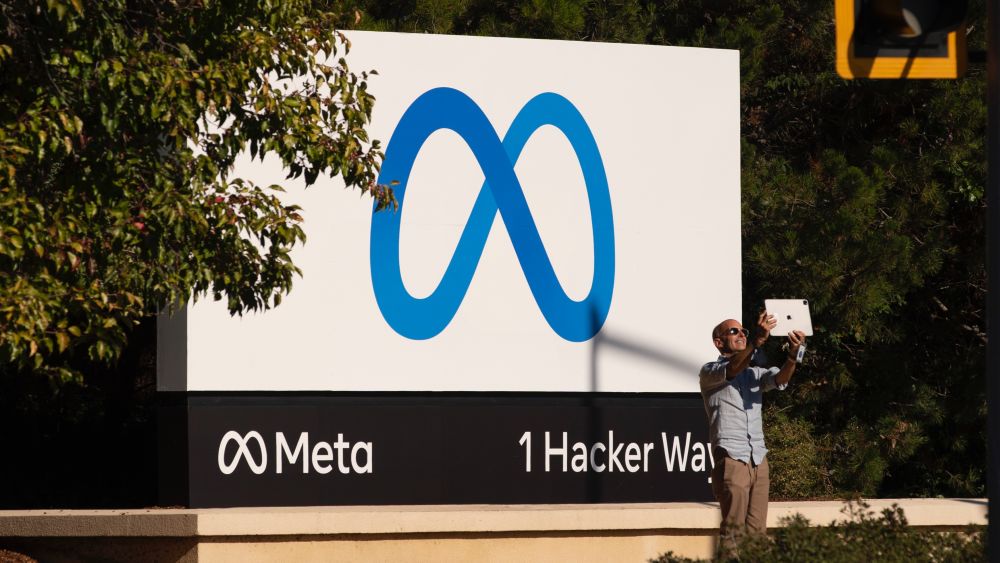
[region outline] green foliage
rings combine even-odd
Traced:
[[[984,308],[985,296],[985,71],[973,65],[964,79],[947,81],[844,81],[835,74],[832,0],[753,1],[749,0],[502,0],[420,0],[408,5],[377,0],[359,0],[360,27],[406,31],[627,42],[740,50],[742,101],[742,177],[745,319],[754,318],[764,298],[808,298],[817,332],[789,391],[767,395],[780,411],[770,411],[766,433],[775,467],[771,483],[777,494],[789,497],[875,495],[983,496],[985,456]],[[985,46],[985,3],[973,0],[969,8],[968,38],[971,50]],[[809,471],[795,457],[802,456],[823,470]],[[769,356],[780,359],[777,339],[771,339]],[[432,12],[435,26],[425,24]]]
[[[786,412],[780,410],[771,405],[766,405],[763,414],[765,427],[771,431],[767,434],[768,460],[772,477],[770,496],[775,500],[826,497],[831,495],[833,490],[829,474],[825,468],[826,458],[821,454],[825,446],[818,442],[811,424],[806,419],[789,417]]]
[[[298,271],[288,256],[291,248],[305,240],[297,207],[283,205],[277,195],[281,186],[259,186],[231,175],[234,161],[244,150],[261,159],[268,155],[280,159],[292,179],[302,177],[309,186],[321,175],[341,176],[347,185],[372,194],[381,206],[393,206],[392,192],[375,183],[380,154],[378,142],[370,142],[366,133],[374,99],[366,90],[365,74],[351,74],[343,57],[349,46],[334,29],[340,14],[326,2],[305,0],[216,2],[19,0],[0,5],[0,367],[32,370],[65,379],[76,377],[72,361],[112,362],[119,355],[133,325],[167,306],[209,293],[227,301],[232,314],[277,306]]]
[[[800,514],[782,520],[782,526],[771,532],[770,536],[747,536],[738,547],[738,556],[717,558],[712,561],[728,561],[808,562],[851,563],[862,561],[876,561],[888,563],[960,563],[985,560],[985,530],[978,528],[971,528],[964,532],[919,531],[908,526],[903,510],[895,505],[876,516],[865,504],[847,506],[848,519],[825,526],[814,526]],[[671,551],[650,563],[692,563],[697,560],[676,556]]]
[[[806,364],[789,393],[772,397],[790,418],[809,421],[833,487],[840,495],[944,495],[977,496],[984,494],[981,468],[985,466],[985,410],[983,309],[985,281],[984,262],[985,108],[983,70],[973,67],[967,78],[956,81],[842,81],[833,75],[831,31],[816,26],[822,21],[805,10],[808,3],[785,4],[779,23],[767,31],[772,49],[764,54],[763,74],[744,78],[743,212],[745,305],[753,309],[764,296],[810,298],[817,332]],[[982,43],[982,6],[972,5],[971,44]],[[768,439],[782,430],[769,426]]]

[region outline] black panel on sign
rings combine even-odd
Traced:
[[[160,464],[165,476],[164,493],[186,486],[188,494],[162,500],[173,504],[180,498],[193,507],[383,504],[558,503],[711,501],[709,478],[711,466],[704,409],[699,394],[488,394],[191,393],[171,397],[169,403],[186,402],[187,425],[176,424],[176,431],[187,436],[166,443],[187,443],[187,459],[180,463],[174,450]],[[176,474],[184,465],[190,469],[187,475]]]

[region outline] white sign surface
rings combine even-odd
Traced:
[[[352,32],[349,62],[353,70],[377,69],[369,83],[376,100],[371,135],[388,145],[382,181],[401,180],[405,195],[398,215],[372,218],[372,201],[328,178],[307,189],[293,186],[286,200],[302,205],[308,242],[292,254],[303,275],[278,309],[231,318],[223,303],[204,299],[159,325],[159,390],[258,391],[545,391],[696,392],[698,365],[717,356],[709,338],[713,325],[741,311],[739,64],[737,51],[514,39]],[[243,160],[235,173],[261,184],[286,183],[278,162]]]

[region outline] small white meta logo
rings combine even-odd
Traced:
[[[311,470],[320,474],[328,474],[335,470],[342,474],[356,473],[361,474],[373,474],[373,442],[350,442],[345,440],[343,433],[338,433],[335,442],[317,441],[310,447],[309,432],[301,432],[293,448],[283,432],[275,432],[275,473],[283,474],[283,460],[289,467],[300,463],[302,474],[308,474]],[[223,474],[230,475],[235,471],[241,460],[245,459],[253,473],[259,475],[264,473],[268,464],[267,450],[263,437],[256,431],[251,431],[244,434],[234,431],[228,431],[220,442],[218,450],[218,467]],[[227,464],[226,459],[227,448],[231,442],[236,442],[237,448],[234,457]],[[257,443],[255,449],[260,451],[259,462],[248,444],[252,441]]]
[[[265,471],[267,464],[267,452],[263,438],[257,431],[250,431],[245,436],[235,431],[229,431],[223,437],[218,448],[218,465],[221,472],[228,475],[234,472],[241,459],[246,459],[247,463],[255,474],[261,474]],[[225,462],[225,452],[230,441],[237,441],[238,448],[230,464]],[[250,451],[247,443],[252,439],[257,443],[260,453],[260,463],[256,461]]]

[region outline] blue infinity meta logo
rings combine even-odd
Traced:
[[[501,214],[523,272],[540,311],[553,330],[567,341],[584,342],[597,334],[605,322],[611,304],[615,275],[615,249],[612,210],[607,178],[596,141],[582,115],[566,98],[554,93],[542,93],[530,100],[519,112],[502,141],[482,110],[465,94],[453,88],[435,88],[418,97],[404,113],[388,143],[378,182],[383,184],[398,181],[394,189],[399,205],[398,212],[372,212],[370,262],[373,287],[377,303],[385,320],[399,335],[416,340],[433,338],[448,326],[463,301],[479,262],[497,212]],[[399,261],[400,228],[409,176],[421,146],[435,132],[444,128],[455,132],[467,143],[486,177],[454,252],[438,287],[426,298],[414,298],[404,286]],[[554,126],[566,136],[577,156],[584,177],[591,213],[594,256],[593,280],[589,294],[582,301],[571,300],[558,281],[513,168],[530,136],[544,125]]]

